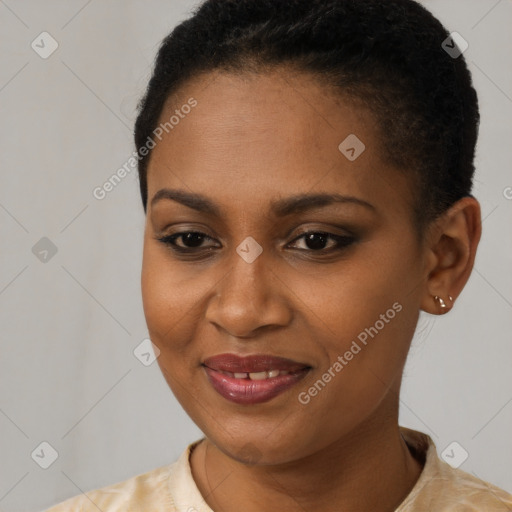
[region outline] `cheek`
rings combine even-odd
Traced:
[[[186,317],[187,309],[190,309],[190,303],[191,299],[187,297],[187,289],[186,284],[178,274],[178,268],[165,257],[161,249],[150,242],[144,245],[141,279],[141,287],[143,306],[147,325],[153,342],[162,350],[165,339],[171,336],[174,331]]]
[[[215,291],[215,283],[221,279],[223,270],[211,271],[207,269],[201,270],[197,265],[173,260],[165,249],[149,241],[144,247],[141,277],[141,288],[144,313],[151,339],[159,348],[164,359],[168,358],[170,362],[176,361],[177,354],[184,360],[198,358],[198,331],[201,327],[208,302]]]
[[[194,304],[197,300],[197,295],[186,294],[194,288],[180,270],[179,266],[171,262],[161,249],[152,245],[150,240],[144,247],[141,277],[141,288],[144,312],[150,338],[160,351],[157,362],[167,383],[175,396],[195,422],[199,420],[194,413],[193,405],[195,397],[199,396],[190,377],[190,371],[197,371],[194,360],[191,365],[186,364],[190,356],[188,352],[190,341],[194,336],[194,323],[193,312]]]
[[[298,297],[297,306],[312,323],[311,330],[319,334],[332,356],[336,351],[348,350],[352,340],[367,329],[374,328],[376,322],[379,335],[386,333],[398,343],[406,343],[417,316],[413,307],[417,298],[413,292],[419,280],[414,257],[401,251],[387,250],[382,245],[377,249],[360,251],[356,257],[346,260],[340,267],[339,272],[311,277],[304,274],[290,274],[287,283],[293,290],[293,296]],[[287,273],[282,274],[284,280]],[[364,333],[361,337],[364,342]]]
[[[346,266],[342,274],[325,282],[316,280],[316,293],[311,293],[313,283],[309,283],[309,294],[305,294],[307,307],[313,314],[307,315],[315,323],[310,328],[319,334],[317,339],[319,347],[323,348],[326,354],[316,372],[314,382],[327,381],[325,387],[319,382],[316,391],[311,389],[317,407],[339,406],[346,411],[365,414],[379,403],[391,387],[398,391],[401,373],[418,318],[418,307],[416,294],[412,293],[417,286],[418,277],[416,260],[411,251],[391,249],[387,250],[382,245],[381,250],[369,252]],[[304,386],[301,390],[309,394],[309,387]]]

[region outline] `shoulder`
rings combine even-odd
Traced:
[[[395,512],[412,512],[428,510],[435,510],[439,512],[479,512],[483,510],[487,512],[510,512],[512,508],[512,495],[504,490],[458,468],[453,467],[438,456],[436,447],[431,438],[425,434],[407,429],[401,428],[402,432],[407,440],[409,446],[425,456],[425,464],[421,475],[411,492]]]
[[[435,478],[434,483],[437,487],[438,492],[445,494],[447,503],[453,507],[449,510],[460,511],[479,511],[484,510],[490,512],[504,512],[512,510],[512,495],[504,490],[490,483],[460,469],[451,467],[449,464],[439,461],[443,468]]]
[[[414,503],[414,510],[422,510],[422,506],[427,505],[439,511],[454,512],[468,512],[472,511],[479,512],[483,510],[487,512],[510,512],[512,508],[512,495],[500,488],[488,482],[478,478],[462,470],[453,468],[440,460],[440,465],[447,465],[437,474],[432,476],[431,480],[418,495]]]
[[[56,505],[43,512],[96,512],[100,510],[104,512],[119,512],[129,510],[133,512],[148,510],[156,512],[162,511],[171,512],[175,511],[168,487],[169,476],[176,463],[157,468],[145,473],[140,474],[123,481],[78,495]]]

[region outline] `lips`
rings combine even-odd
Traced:
[[[307,374],[311,367],[306,364],[283,358],[269,355],[261,355],[239,356],[235,354],[222,354],[205,359],[203,365],[210,382],[217,392],[226,399],[239,404],[254,404],[268,401],[292,387]]]

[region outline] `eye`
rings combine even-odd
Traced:
[[[353,236],[343,235],[337,235],[330,233],[318,231],[309,231],[296,238],[294,241],[303,239],[306,246],[305,251],[322,252],[329,252],[332,250],[342,249],[350,245],[355,242],[355,238]],[[334,241],[330,248],[325,247],[329,240]]]
[[[171,235],[156,238],[157,240],[171,247],[178,252],[194,252],[194,249],[200,248],[204,240],[213,240],[207,235],[200,232],[181,232]],[[179,245],[176,241],[180,239],[183,245]]]

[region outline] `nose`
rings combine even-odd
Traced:
[[[271,263],[264,250],[252,263],[246,261],[233,249],[231,270],[217,283],[217,289],[207,306],[206,319],[231,335],[238,338],[249,338],[254,337],[263,330],[285,326],[291,321],[292,313],[290,303],[288,298],[291,294],[290,288],[278,277],[271,267]]]

